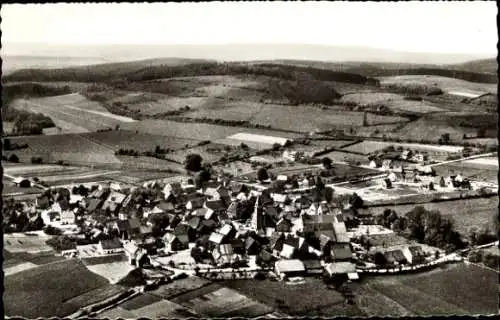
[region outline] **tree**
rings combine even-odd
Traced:
[[[259,169],[257,173],[257,178],[259,181],[263,181],[269,179],[269,177],[268,173],[266,169],[262,167],[262,168]]]
[[[364,203],[364,202],[360,196],[355,193],[349,198],[349,202],[353,208],[358,209],[363,207]]]
[[[374,256],[374,263],[377,265],[381,266],[387,264],[387,260],[385,256],[380,252],[376,252]]]
[[[332,165],[332,161],[331,159],[327,157],[323,157],[322,159],[322,163],[323,167],[327,170],[331,169]]]
[[[11,162],[15,163],[19,163],[19,159],[17,155],[13,154],[9,156],[8,161]]]
[[[11,143],[10,139],[4,139],[4,150],[10,150],[12,146]]]
[[[477,129],[477,138],[484,138],[486,134],[486,129],[483,127],[481,127]]]
[[[197,172],[201,170],[202,168],[202,161],[203,161],[202,157],[198,154],[190,154],[186,156],[185,165],[186,170]]]
[[[446,133],[442,134],[438,141],[438,143],[443,145],[450,144],[451,138],[450,140],[450,135],[449,133]]]

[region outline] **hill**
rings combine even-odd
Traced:
[[[492,59],[488,59],[474,60],[463,63],[451,65],[454,69],[474,72],[478,72],[496,74],[498,69],[498,63],[496,59],[494,58],[490,58]]]

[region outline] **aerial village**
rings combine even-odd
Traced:
[[[460,257],[447,254],[444,250],[416,242],[397,245],[386,245],[386,240],[377,242],[377,237],[394,235],[395,217],[390,224],[362,209],[364,198],[371,196],[360,188],[358,193],[342,192],[342,182],[334,185],[328,173],[341,164],[334,164],[326,157],[314,164],[318,170],[275,175],[262,166],[251,177],[230,177],[205,168],[191,176],[176,180],[169,179],[144,182],[142,186],[129,187],[116,182],[46,189],[33,203],[6,200],[23,219],[4,218],[4,229],[18,230],[20,224],[54,237],[47,241],[59,254],[69,259],[103,259],[112,262],[118,257],[126,258],[131,267],[141,269],[148,277],[146,288],[158,286],[177,277],[198,276],[210,279],[252,279],[263,278],[300,283],[306,276],[319,277],[336,284],[359,280],[360,273],[402,272],[428,268],[435,264]],[[378,156],[370,156],[365,167],[375,170],[375,174],[357,180],[376,181],[377,188],[390,190],[397,186],[411,185],[424,193],[440,190],[469,190],[486,189],[481,183],[455,176],[438,176],[427,163],[431,163],[428,155],[390,148]],[[280,161],[287,166],[296,166],[298,162],[311,162],[313,158],[303,152],[285,150]],[[413,167],[403,166],[401,159],[414,162]],[[18,183],[35,183],[21,178]],[[390,220],[390,210],[383,215]]]

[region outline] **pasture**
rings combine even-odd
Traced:
[[[32,112],[39,112],[49,117],[53,120],[57,127],[61,128],[61,133],[79,133],[83,132],[96,131],[100,129],[112,128],[123,123],[133,122],[133,119],[113,114],[109,112],[97,102],[91,101],[79,94],[71,94],[59,96],[30,99],[29,100],[21,99],[13,101],[12,106],[17,109],[26,109]]]
[[[433,86],[438,87],[446,92],[452,91],[476,93],[480,94],[489,92],[493,93],[497,92],[497,84],[491,84],[471,82],[454,78],[426,75],[404,75],[402,76],[397,76],[379,77],[381,86],[395,85],[400,86],[416,85]]]
[[[101,144],[92,141],[76,134],[63,134],[61,135],[33,136],[17,137],[10,138],[12,142],[20,144],[27,144],[29,148],[6,152],[6,154],[16,154],[22,163],[30,163],[32,157],[41,157],[45,163],[55,162],[61,160],[70,163],[81,164],[88,163],[92,164],[96,163],[115,164],[119,164],[119,160],[115,156],[113,150]]]
[[[160,297],[164,299],[171,299],[182,294],[207,286],[212,283],[210,281],[203,278],[193,276],[187,278],[176,280],[173,282],[163,285],[156,289],[150,292],[153,295]]]
[[[4,249],[12,253],[17,253],[21,252],[28,253],[36,253],[52,251],[51,247],[44,242],[52,237],[42,233],[40,234],[32,234],[14,233],[4,234]]]
[[[189,139],[188,137],[184,138],[167,137],[162,135],[154,135],[121,130],[115,130],[113,131],[88,133],[79,135],[83,138],[88,139],[94,142],[105,146],[115,151],[119,149],[132,149],[141,152],[152,151],[158,146],[163,149],[174,149],[174,150],[191,146],[196,145],[200,140]]]
[[[195,312],[177,304],[167,300],[152,298],[153,296],[149,294],[142,294],[136,297],[135,297],[121,305],[114,307],[103,312],[97,315],[100,318],[116,319],[121,318],[127,319],[132,318],[147,318],[151,319],[168,318],[176,318],[197,317]],[[130,300],[133,303],[129,303]]]
[[[491,197],[487,198],[482,198],[458,200],[418,204],[372,207],[368,208],[373,215],[382,214],[385,209],[389,208],[396,211],[399,215],[403,215],[407,212],[411,211],[415,206],[422,206],[428,210],[436,210],[440,211],[442,215],[451,218],[455,228],[460,234],[464,236],[468,235],[470,228],[474,227],[479,228],[486,226],[492,226],[494,220],[498,214],[498,206],[499,202],[497,197]]]
[[[5,288],[4,301],[5,314],[9,316],[17,316],[29,318],[61,316],[65,316],[68,314],[58,314],[62,303],[85,293],[109,285],[107,280],[90,272],[79,262],[75,260],[66,260],[37,267],[33,269],[22,271],[4,278],[4,284]],[[75,305],[73,312],[79,307],[84,305]]]
[[[433,315],[461,315],[494,314],[498,313],[498,277],[497,273],[479,267],[457,264],[447,266],[423,273],[393,276],[387,276],[368,279],[360,287],[359,300],[362,301],[365,292],[363,288],[376,291],[379,295],[376,299],[379,303],[371,301],[371,305],[362,305],[370,316],[382,316],[393,315],[394,311],[403,313],[395,316],[410,315],[428,316]],[[390,301],[384,304],[383,301]]]
[[[348,151],[365,154],[366,155],[379,151],[387,147],[393,146],[395,148],[411,149],[415,151],[426,152],[433,153],[431,152],[446,153],[457,153],[462,151],[463,147],[459,146],[443,145],[431,145],[411,143],[401,143],[378,141],[371,141],[365,140],[365,141],[343,148],[343,150]]]
[[[222,284],[260,302],[267,304],[278,310],[291,316],[330,316],[334,315],[339,316],[363,316],[363,314],[356,306],[344,305],[344,299],[341,293],[327,288],[321,279],[306,278],[305,283],[296,285],[292,287],[284,282],[267,280],[255,282],[257,280],[231,280],[223,281]]]
[[[122,129],[126,130],[159,135],[182,138],[186,138],[203,141],[204,140],[214,140],[224,138],[234,134],[242,132],[249,133],[275,136],[292,139],[301,135],[281,132],[271,130],[225,126],[202,123],[192,123],[178,122],[166,120],[143,120],[132,123],[127,123],[121,126]]]
[[[264,304],[258,302],[241,294],[234,290],[218,286],[211,287],[207,286],[201,288],[179,296],[175,297],[172,301],[193,310],[197,313],[209,317],[247,317],[249,318],[261,316],[272,312],[272,308]]]

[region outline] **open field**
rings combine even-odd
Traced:
[[[118,285],[109,284],[98,288],[82,294],[63,302],[57,310],[57,314],[61,316],[66,316],[76,312],[79,308],[103,301],[114,296],[124,292],[128,289]]]
[[[24,188],[18,186],[14,183],[13,182],[6,179],[4,179],[3,182],[3,187],[2,194],[5,195],[9,195],[21,193],[26,194],[38,194],[42,192],[42,190],[36,187]]]
[[[98,317],[103,318],[115,319],[120,318],[148,318],[152,319],[165,318],[176,318],[197,317],[195,312],[177,304],[167,300],[158,300],[149,294],[142,294],[128,301],[121,305],[114,307],[99,314]],[[132,300],[132,304],[128,302]]]
[[[198,289],[205,286],[209,285],[211,282],[205,279],[198,277],[191,277],[183,279],[174,281],[174,282],[163,285],[156,289],[150,292],[151,294],[155,295],[164,299],[170,299],[182,294]]]
[[[451,218],[457,231],[461,233],[464,237],[467,235],[471,227],[475,227],[480,228],[487,225],[492,226],[492,223],[498,214],[498,206],[499,202],[497,197],[490,197],[488,198],[469,199],[419,204],[417,205],[401,205],[391,206],[371,207],[368,209],[373,215],[382,214],[385,209],[389,208],[396,211],[399,215],[403,215],[407,212],[411,211],[414,207],[421,205],[428,210],[436,210],[440,211],[442,215],[447,216]]]
[[[291,139],[298,137],[298,134],[287,133],[263,129],[245,128],[199,123],[187,123],[164,120],[145,120],[132,123],[128,123],[121,126],[122,129],[133,131],[137,131],[145,133],[162,135],[166,136],[199,140],[212,140],[224,138],[234,134],[242,132],[275,136]]]
[[[354,306],[344,305],[344,298],[339,292],[328,289],[326,285],[320,279],[306,278],[304,283],[292,287],[284,282],[266,280],[257,282],[254,280],[234,280],[221,282],[226,286],[244,294],[252,298],[267,304],[283,312],[292,316],[330,316],[334,315],[339,316],[363,316],[362,312]]]
[[[111,284],[115,284],[119,282],[123,278],[127,276],[129,272],[135,269],[135,267],[131,265],[128,261],[122,261],[116,262],[97,264],[89,265],[86,267],[92,272],[98,275],[107,279]]]
[[[361,287],[367,286],[403,307],[409,314],[418,315],[448,315],[455,314],[460,315],[493,314],[498,313],[498,277],[497,273],[479,267],[458,264],[456,265],[449,265],[443,269],[439,268],[428,272],[415,274],[379,277],[367,280]],[[389,311],[377,309],[385,305],[380,303],[374,305],[373,315],[386,316]],[[360,296],[364,296],[361,291]]]
[[[379,92],[373,91],[375,92],[367,92],[353,93],[345,95],[341,98],[341,102],[346,102],[357,103],[363,105],[376,105],[380,104],[385,106],[395,112],[399,111],[416,114],[423,114],[433,112],[446,111],[435,104],[427,101],[405,100],[403,95],[393,93]]]
[[[58,261],[62,261],[65,259],[60,256],[55,256],[55,251],[50,251],[38,253],[29,253],[20,251],[18,252],[12,252],[7,251],[4,246],[3,255],[4,260],[3,263],[3,267],[6,268],[14,267],[26,263],[30,263],[34,264],[38,266]]]
[[[320,131],[330,130],[334,128],[352,126],[362,126],[364,114],[362,112],[340,111],[333,109],[323,109],[316,107],[301,105],[297,106],[275,105],[255,103],[239,102],[230,102],[232,103],[221,108],[207,109],[201,109],[187,113],[187,116],[194,118],[205,118],[231,120],[248,121],[253,124],[257,124],[271,127],[277,129],[305,132]],[[406,118],[391,116],[383,116],[368,114],[367,119],[370,124],[380,124],[405,122]]]
[[[66,134],[62,135],[36,136],[17,137],[11,139],[12,143],[27,144],[29,148],[6,152],[6,154],[16,154],[19,158],[21,162],[30,163],[32,157],[41,157],[46,162],[55,162],[59,160],[72,163],[106,163],[108,164],[119,163],[119,161],[114,155],[114,151],[107,147],[75,134]]]
[[[168,137],[161,135],[154,135],[121,130],[113,130],[115,131],[98,132],[82,134],[81,137],[103,145],[116,151],[119,149],[133,149],[141,152],[152,151],[159,145],[162,149],[177,149],[197,144],[200,140],[194,140],[187,138],[180,138]]]
[[[255,317],[264,315],[272,312],[272,308],[265,305],[243,295],[234,290],[226,288],[205,286],[201,288],[176,297],[172,301],[194,310],[196,313],[210,317]]]
[[[323,157],[327,157],[331,159],[335,162],[357,163],[358,161],[361,165],[365,164],[369,163],[367,156],[363,155],[356,154],[339,151],[332,151],[321,156],[323,159]]]
[[[45,235],[30,235],[19,233],[13,233],[9,234],[4,234],[4,249],[12,253],[20,252],[33,253],[48,251],[53,249],[44,242],[52,237],[51,236]]]
[[[498,162],[495,166],[494,163],[495,161],[499,161],[495,158],[492,158],[489,163],[482,162],[482,158],[466,161],[456,162],[440,165],[434,167],[436,174],[445,176],[454,175],[460,174],[462,177],[466,177],[475,180],[493,183],[498,184]]]
[[[394,146],[394,148],[401,147],[405,149],[409,149],[422,152],[424,151],[432,153],[432,152],[447,153],[445,152],[454,153],[461,152],[464,148],[459,146],[435,145],[431,145],[408,143],[399,143],[379,141],[364,141],[357,144],[352,145],[343,149],[343,150],[360,153],[368,155],[369,154],[383,149],[390,146]]]
[[[184,163],[187,155],[192,154],[198,154],[202,157],[203,161],[208,163],[213,162],[218,160],[225,154],[224,145],[217,143],[211,143],[209,144],[188,149],[179,150],[166,154],[166,159],[174,161],[180,163]]]
[[[446,92],[454,91],[463,92],[468,92],[477,94],[481,94],[489,92],[493,93],[497,92],[497,84],[491,84],[471,82],[454,78],[426,75],[403,75],[405,76],[400,76],[378,77],[382,86],[393,85],[407,86],[408,85],[415,85],[436,86]]]
[[[4,283],[5,289],[4,302],[5,314],[9,316],[20,316],[29,318],[59,316],[64,316],[67,314],[58,314],[61,303],[85,293],[109,285],[107,280],[90,272],[79,262],[75,260],[65,260],[24,271],[5,277]],[[75,309],[82,306],[74,305]]]
[[[70,94],[66,95],[42,98],[36,98],[27,100],[21,99],[13,101],[12,106],[17,109],[26,109],[32,112],[39,112],[51,118],[57,126],[61,128],[61,133],[76,132],[81,132],[96,131],[100,129],[112,128],[123,123],[135,121],[133,119],[116,115],[109,112],[96,102],[90,101],[84,97],[78,94]]]

